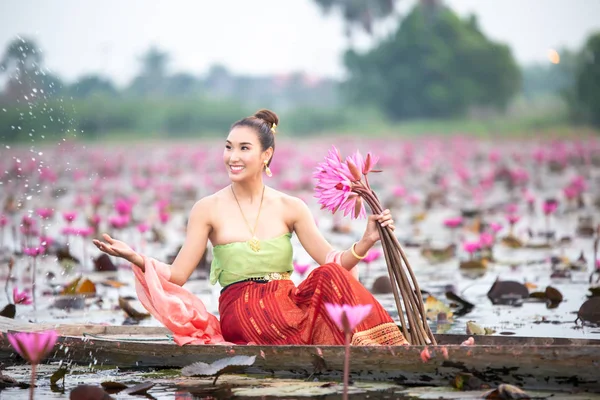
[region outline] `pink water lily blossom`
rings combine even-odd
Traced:
[[[347,304],[341,305],[325,303],[326,310],[333,321],[339,329],[347,333],[347,331],[352,332],[370,313],[372,308],[371,304],[351,306]],[[344,328],[344,314],[347,319],[348,326]]]
[[[443,221],[444,225],[449,228],[456,228],[462,225],[463,221],[461,217],[450,217],[452,218],[448,218]]]
[[[359,168],[364,168],[364,163],[359,153],[347,158],[345,162],[341,160],[341,156],[334,146],[329,152],[324,161],[319,164],[312,176],[318,180],[315,190],[315,196],[322,207],[335,213],[341,208],[346,216],[350,213],[353,218],[366,218],[366,211],[360,197],[351,191],[353,183],[358,179],[354,175],[360,174]],[[349,159],[352,167],[347,164]],[[350,168],[354,169],[354,174],[351,172]]]
[[[20,304],[24,305],[28,305],[32,304],[32,300],[31,297],[27,291],[18,292],[20,291],[15,287],[14,289],[13,287],[13,301],[15,305]]]
[[[545,201],[543,205],[543,211],[546,216],[547,216],[555,212],[558,206],[557,202],[553,201]]]
[[[380,258],[383,254],[383,253],[380,249],[376,248],[371,248],[368,252],[365,257],[362,261],[368,264]]]
[[[32,365],[36,365],[40,363],[53,348],[57,340],[58,336],[57,332],[53,330],[40,332],[21,332],[12,334],[12,333],[7,334],[8,341],[17,352]]]
[[[310,267],[311,264],[309,263],[304,264],[294,261],[293,264],[294,271],[296,271],[299,275],[303,276],[307,271]]]

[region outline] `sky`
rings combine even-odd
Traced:
[[[213,64],[222,64],[234,73],[249,75],[285,74],[293,72],[304,72],[311,75],[341,78],[345,75],[341,55],[351,46],[358,50],[368,49],[394,28],[394,21],[381,23],[374,38],[360,33],[351,41],[345,36],[343,22],[338,13],[325,15],[313,0],[101,0],[3,0],[0,4],[0,53],[17,36],[34,38],[44,53],[46,67],[66,81],[72,82],[84,74],[97,73],[109,76],[119,85],[126,85],[139,70],[141,56],[152,44],[170,54],[169,72],[186,72],[203,76]],[[518,63],[548,62],[548,49],[561,47],[580,48],[591,31],[600,31],[600,0],[445,0],[446,4],[463,16],[475,13],[484,32],[493,39],[510,45]],[[415,4],[415,0],[398,0],[400,16]]]

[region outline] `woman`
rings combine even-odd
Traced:
[[[173,263],[169,266],[135,252],[128,245],[105,234],[105,242],[94,240],[94,244],[105,253],[123,258],[134,264],[138,295],[146,308],[173,332],[178,343],[219,343],[225,341],[238,344],[344,344],[344,335],[327,315],[324,303],[349,304],[373,304],[372,312],[355,330],[351,343],[357,345],[398,345],[407,343],[390,316],[357,279],[356,265],[379,239],[377,224],[395,229],[389,210],[380,215],[370,216],[362,239],[345,251],[335,251],[319,232],[309,209],[303,201],[268,187],[263,183],[263,172],[270,176],[270,164],[274,155],[276,126],[279,122],[277,115],[269,110],[260,110],[255,114],[234,123],[226,140],[223,160],[232,184],[198,201],[193,207],[189,217],[185,242]],[[220,322],[207,311],[199,299],[181,287],[191,275],[206,249],[208,239],[212,243],[214,255],[210,276],[211,284],[218,282],[224,287],[219,298]],[[297,288],[289,278],[293,270],[291,236],[294,232],[307,253],[320,265]]]

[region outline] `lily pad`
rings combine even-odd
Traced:
[[[493,400],[502,400],[525,399],[530,399],[531,396],[519,388],[515,386],[507,384],[501,384],[497,388],[490,391],[484,394],[483,398]]]
[[[520,305],[523,299],[529,297],[529,292],[526,286],[519,282],[513,281],[504,281],[496,280],[490,289],[487,294],[488,298],[496,305],[500,304],[511,305]]]
[[[582,321],[594,324],[600,324],[600,297],[592,297],[584,302],[580,308],[577,314],[579,319],[583,320]]]
[[[210,376],[215,376],[215,379],[212,384],[215,384],[219,376],[225,373],[240,371],[254,364],[257,356],[235,356],[233,357],[228,357],[220,359],[210,364],[202,362],[197,362],[182,368],[181,372],[183,376],[191,376],[195,377]]]

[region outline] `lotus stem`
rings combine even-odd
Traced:
[[[346,400],[348,399],[349,372],[350,358],[350,342],[351,332],[345,332],[345,350],[344,365],[344,369],[343,386],[344,384],[343,393],[343,399]]]
[[[424,305],[418,283],[401,245],[393,233],[389,228],[385,229],[379,226],[380,236],[391,281],[397,283],[392,286],[403,334],[411,344],[425,345],[430,344],[437,344],[426,318]],[[359,181],[352,190],[361,196],[369,206],[374,214],[380,214],[383,210],[375,193]],[[403,314],[405,309],[408,322],[408,326]],[[401,295],[404,307],[404,311],[399,299]],[[403,265],[408,271],[408,276],[404,269]]]
[[[37,365],[35,364],[31,364],[31,369],[30,388],[29,392],[30,398],[30,400],[34,400],[35,383],[36,377],[36,369]]]

